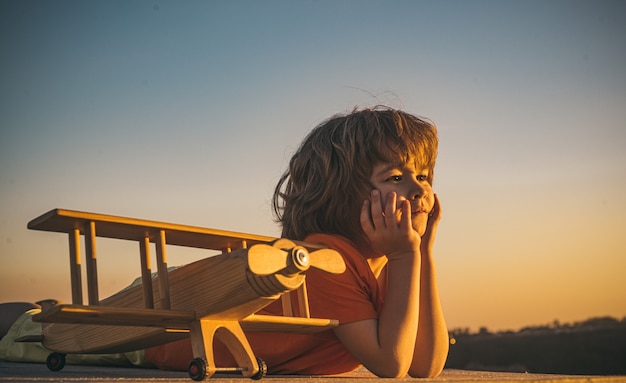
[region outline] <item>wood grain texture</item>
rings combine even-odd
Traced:
[[[243,320],[280,297],[281,293],[296,289],[304,282],[305,276],[301,274],[286,276],[279,274],[264,276],[254,275],[247,270],[246,263],[247,248],[237,251],[199,260],[169,272],[171,310],[162,307],[157,279],[152,281],[156,310],[145,309],[142,285],[127,289],[101,301],[99,306],[62,306],[55,312],[46,312],[34,319],[39,321],[74,322],[70,323],[49,323],[44,326],[44,346],[54,351],[66,353],[86,353],[123,352],[171,341],[189,335],[177,333],[173,335],[161,328],[141,327],[129,325],[156,326],[165,326],[169,328],[188,329],[189,323],[199,319],[209,319],[222,322]],[[306,323],[300,318],[286,318],[282,320],[263,320],[255,317],[243,322],[246,330],[285,331],[293,326],[289,331],[312,332],[320,325],[330,327],[337,324],[328,320]]]
[[[62,209],[54,209],[28,222],[28,229],[66,233],[77,229],[84,235],[88,222],[95,222],[97,229],[97,235],[101,237],[139,241],[146,237],[150,238],[151,243],[158,239],[161,230],[165,231],[167,239],[167,244],[217,250],[229,248],[234,250],[242,248],[242,241],[246,241],[248,247],[257,243],[266,243],[277,239],[272,237],[207,228],[116,216]]]
[[[253,251],[264,258],[276,253],[276,249],[266,245],[275,238],[190,226],[59,209],[55,209],[31,221],[28,225],[30,229],[68,233],[70,242],[70,264],[72,279],[72,305],[61,305],[35,316],[34,320],[42,322],[43,345],[53,351],[64,353],[114,353],[131,351],[177,340],[191,335],[200,356],[207,356],[206,347],[212,347],[212,336],[224,333],[235,353],[240,353],[240,363],[254,371],[252,353],[246,350],[247,341],[242,330],[311,333],[337,326],[337,320],[252,315],[284,294],[303,286],[305,279],[304,273],[285,270],[269,275],[257,275],[249,270],[248,252]],[[125,289],[101,301],[97,295],[96,236],[137,241],[139,246],[142,285]],[[167,272],[166,245],[176,245],[216,250],[229,250],[219,255],[206,258]],[[80,234],[85,236],[88,293],[89,306],[82,306],[82,290],[80,278]],[[158,277],[152,279],[149,254],[150,242],[156,243]],[[301,287],[299,307],[306,307],[306,290]],[[299,242],[298,245],[311,249],[320,249],[324,246]],[[294,242],[280,240],[275,247],[296,246]],[[308,316],[307,310],[301,311],[300,316]]]

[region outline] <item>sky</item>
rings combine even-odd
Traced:
[[[494,1],[140,1],[0,1],[0,286],[0,302],[58,299],[70,303],[67,235],[27,230],[28,221],[52,209],[61,208],[276,236],[280,233],[269,208],[274,186],[300,142],[313,127],[336,113],[383,104],[429,118],[437,124],[441,141],[433,188],[441,199],[443,215],[435,247],[440,292],[448,327],[499,330],[559,322],[573,322],[599,316],[626,317],[626,53],[626,3],[619,1]],[[137,244],[101,239],[97,242],[100,297],[105,297],[129,284],[139,273]],[[167,251],[169,265],[185,264],[206,254],[173,247]]]

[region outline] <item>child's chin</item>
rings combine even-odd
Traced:
[[[424,217],[418,216],[417,219],[413,220],[413,229],[421,236],[423,236],[426,230],[427,222],[427,217]]]
[[[424,224],[414,224],[413,226],[414,230],[418,233],[420,237],[424,235],[426,230],[426,225]]]

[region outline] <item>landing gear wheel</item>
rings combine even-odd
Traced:
[[[189,366],[187,369],[190,378],[196,381],[200,381],[206,379],[206,362],[201,358],[197,358],[189,362]]]
[[[259,380],[261,379],[267,375],[267,366],[265,362],[261,359],[257,357],[256,359],[258,364],[259,371],[254,375],[250,378],[254,380]]]
[[[205,379],[207,374],[206,362],[201,358],[194,358],[189,364],[188,369],[188,373],[190,378],[195,381],[201,381]]]
[[[49,354],[46,360],[46,365],[49,370],[54,371],[59,371],[63,369],[66,363],[66,361],[65,354],[57,353],[58,352],[54,352],[50,354]]]

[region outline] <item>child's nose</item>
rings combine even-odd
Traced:
[[[412,189],[410,194],[410,198],[413,199],[418,199],[423,198],[426,194],[427,193],[426,189],[422,186],[416,183],[414,187]]]

